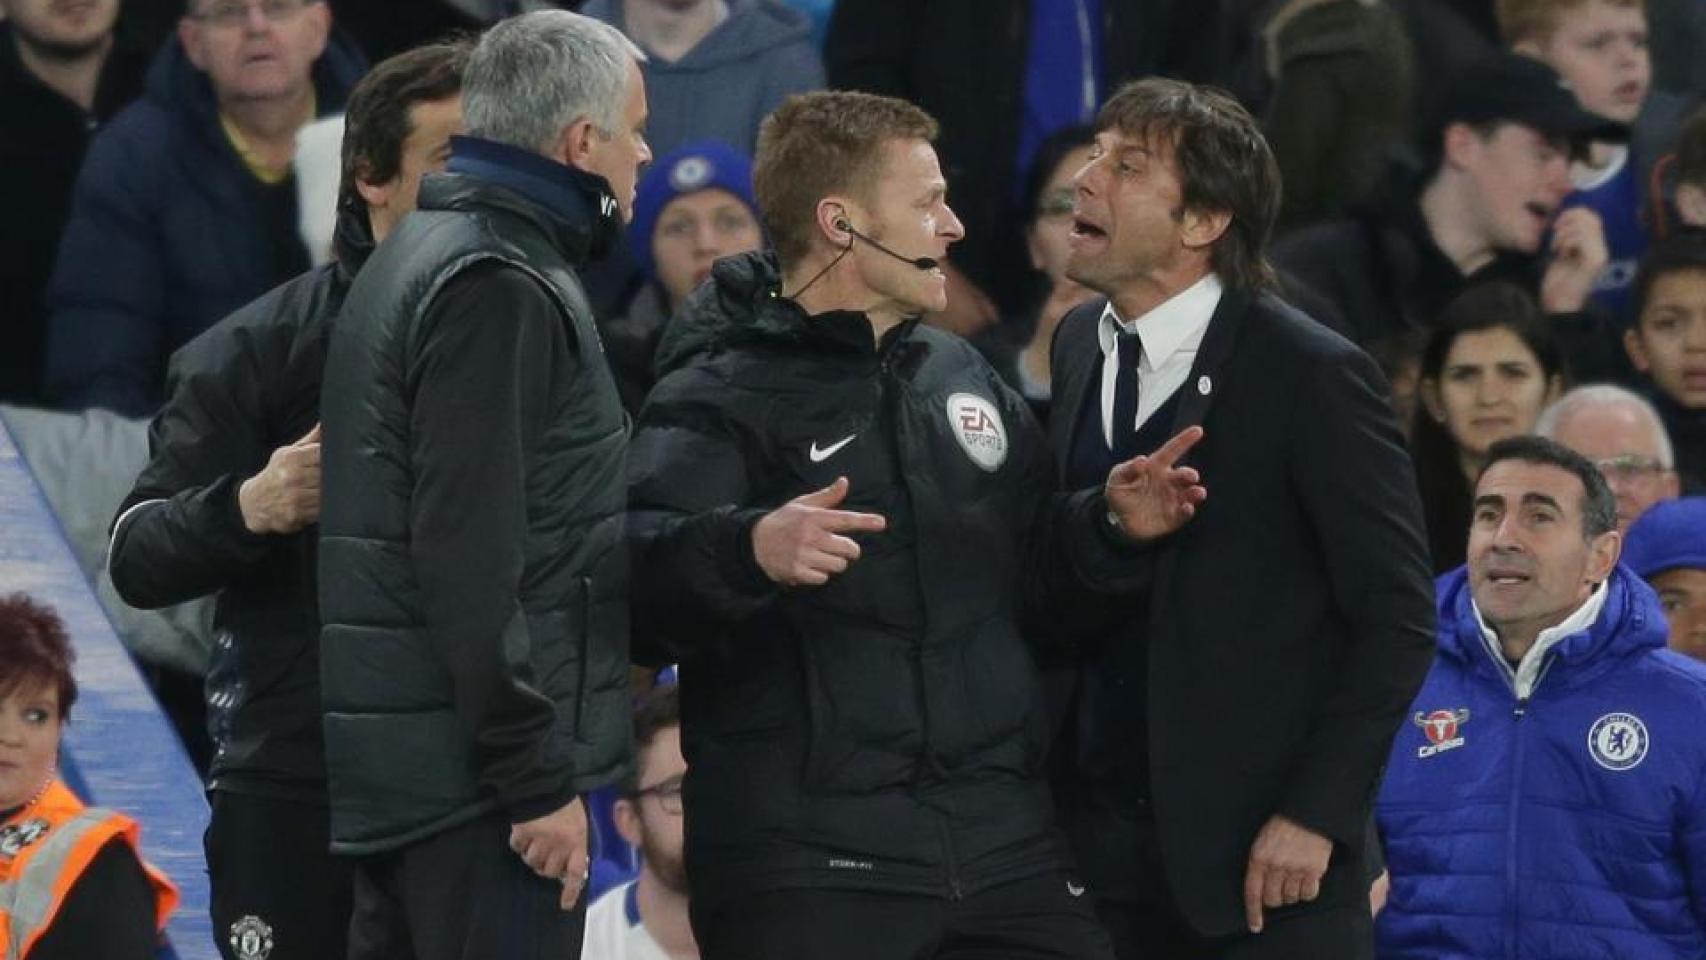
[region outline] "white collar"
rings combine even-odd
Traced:
[[[1105,357],[1117,352],[1118,333],[1137,333],[1143,348],[1143,365],[1150,370],[1159,369],[1179,349],[1194,349],[1199,345],[1223,293],[1223,284],[1215,273],[1210,272],[1188,287],[1134,320],[1125,322],[1118,315],[1111,301],[1105,307],[1098,329],[1099,342]]]
[[[1471,605],[1485,642],[1496,663],[1504,669],[1519,700],[1527,700],[1539,680],[1545,655],[1562,640],[1585,630],[1597,621],[1607,597],[1606,583],[1600,583],[1579,607],[1561,623],[1541,631],[1516,668],[1512,670],[1495,633],[1487,624],[1472,598]]]

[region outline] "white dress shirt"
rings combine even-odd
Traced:
[[[1119,365],[1117,339],[1120,333],[1136,333],[1143,348],[1138,368],[1138,408],[1133,430],[1138,429],[1187,380],[1208,325],[1222,295],[1223,285],[1216,274],[1211,273],[1135,320],[1121,320],[1110,301],[1102,315],[1098,330],[1100,347],[1104,357],[1101,387],[1102,424],[1105,442],[1112,448],[1112,422]]]

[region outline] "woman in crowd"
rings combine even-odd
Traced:
[[[1541,412],[1564,388],[1563,354],[1537,305],[1524,291],[1507,283],[1489,283],[1470,288],[1444,308],[1430,332],[1421,360],[1420,405],[1412,433],[1412,446],[1436,574],[1464,564],[1471,513],[1471,493],[1489,447],[1499,440],[1531,432]]]
[[[1026,311],[1008,318],[976,341],[1006,382],[1023,395],[1040,414],[1045,413],[1050,394],[1050,348],[1054,330],[1068,311],[1094,296],[1091,292],[1065,276],[1074,198],[1074,175],[1087,163],[1094,138],[1089,127],[1073,126],[1055,133],[1041,145],[1026,185],[1023,207],[1025,237],[1035,284]]]
[[[28,960],[154,960],[160,931],[177,901],[177,891],[164,876],[140,860],[137,823],[118,813],[84,806],[56,773],[61,734],[78,689],[70,671],[73,655],[61,621],[50,609],[17,594],[0,599],[0,956]]]

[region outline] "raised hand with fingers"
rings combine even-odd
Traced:
[[[840,477],[828,487],[794,499],[761,518],[752,530],[753,550],[759,566],[772,581],[787,587],[824,585],[834,575],[844,572],[860,555],[859,544],[844,534],[883,531],[887,521],[880,515],[837,509],[847,495],[849,483],[845,477]]]
[[[1108,476],[1105,489],[1111,517],[1123,535],[1135,541],[1153,540],[1184,527],[1208,496],[1195,468],[1178,466],[1178,461],[1205,435],[1201,426],[1191,426],[1182,431],[1150,455],[1136,457],[1115,466]]]
[[[293,443],[275,450],[263,470],[241,483],[238,493],[239,508],[246,528],[255,534],[292,534],[318,521],[321,502],[321,427],[317,423],[310,432]]]
[[[560,905],[564,911],[572,910],[586,887],[590,870],[587,817],[582,801],[578,798],[546,816],[511,826],[510,847],[535,873],[544,878],[561,881],[563,888]]]
[[[1601,219],[1595,211],[1587,207],[1573,207],[1561,213],[1553,224],[1549,251],[1550,261],[1541,281],[1540,298],[1543,309],[1550,313],[1569,313],[1579,311],[1585,306],[1609,260],[1609,254]]]

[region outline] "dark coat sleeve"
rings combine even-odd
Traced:
[[[720,624],[737,623],[767,607],[780,590],[758,567],[751,540],[752,528],[770,509],[752,504],[754,492],[744,451],[757,437],[741,438],[744,430],[718,401],[729,387],[699,369],[689,368],[667,376],[649,397],[629,449],[629,537],[633,569],[630,585],[635,656],[663,660],[689,658],[695,645],[712,637]]]
[[[149,114],[128,112],[94,139],[77,181],[71,211],[49,290],[50,328],[46,360],[48,389],[58,404],[72,408],[103,407],[135,418],[153,413],[165,334],[165,280],[164,243],[152,205],[161,193],[147,182],[156,164],[143,161]]]
[[[1332,602],[1348,638],[1326,692],[1313,704],[1310,731],[1287,778],[1278,812],[1347,845],[1359,844],[1392,740],[1431,664],[1435,643],[1435,619],[1429,563],[1414,472],[1386,402],[1378,370],[1364,353],[1349,349],[1321,358],[1298,382],[1302,389],[1294,416],[1289,471],[1323,554]]]
[[[230,334],[218,327],[184,347],[174,358],[166,403],[149,426],[150,459],[115,516],[108,570],[119,595],[130,605],[148,610],[183,602],[223,589],[237,575],[264,560],[277,538],[251,533],[243,521],[237,497],[240,484],[264,468],[273,448],[262,404],[272,385],[246,346],[255,331],[242,328]]]
[[[158,945],[154,893],[131,847],[121,839],[115,839],[102,847],[67,894],[53,922],[29,953],[29,960],[156,960]]]
[[[536,281],[512,267],[494,265],[474,267],[454,277],[432,301],[422,321],[421,343],[407,378],[412,394],[408,446],[414,485],[409,497],[409,556],[421,599],[421,630],[453,680],[455,715],[476,749],[482,785],[495,791],[515,823],[548,814],[571,800],[574,771],[562,764],[546,765],[543,747],[557,718],[551,701],[531,686],[529,625],[518,601],[528,533],[526,484],[528,456],[547,427],[551,386],[565,365],[574,364],[557,305]]]

